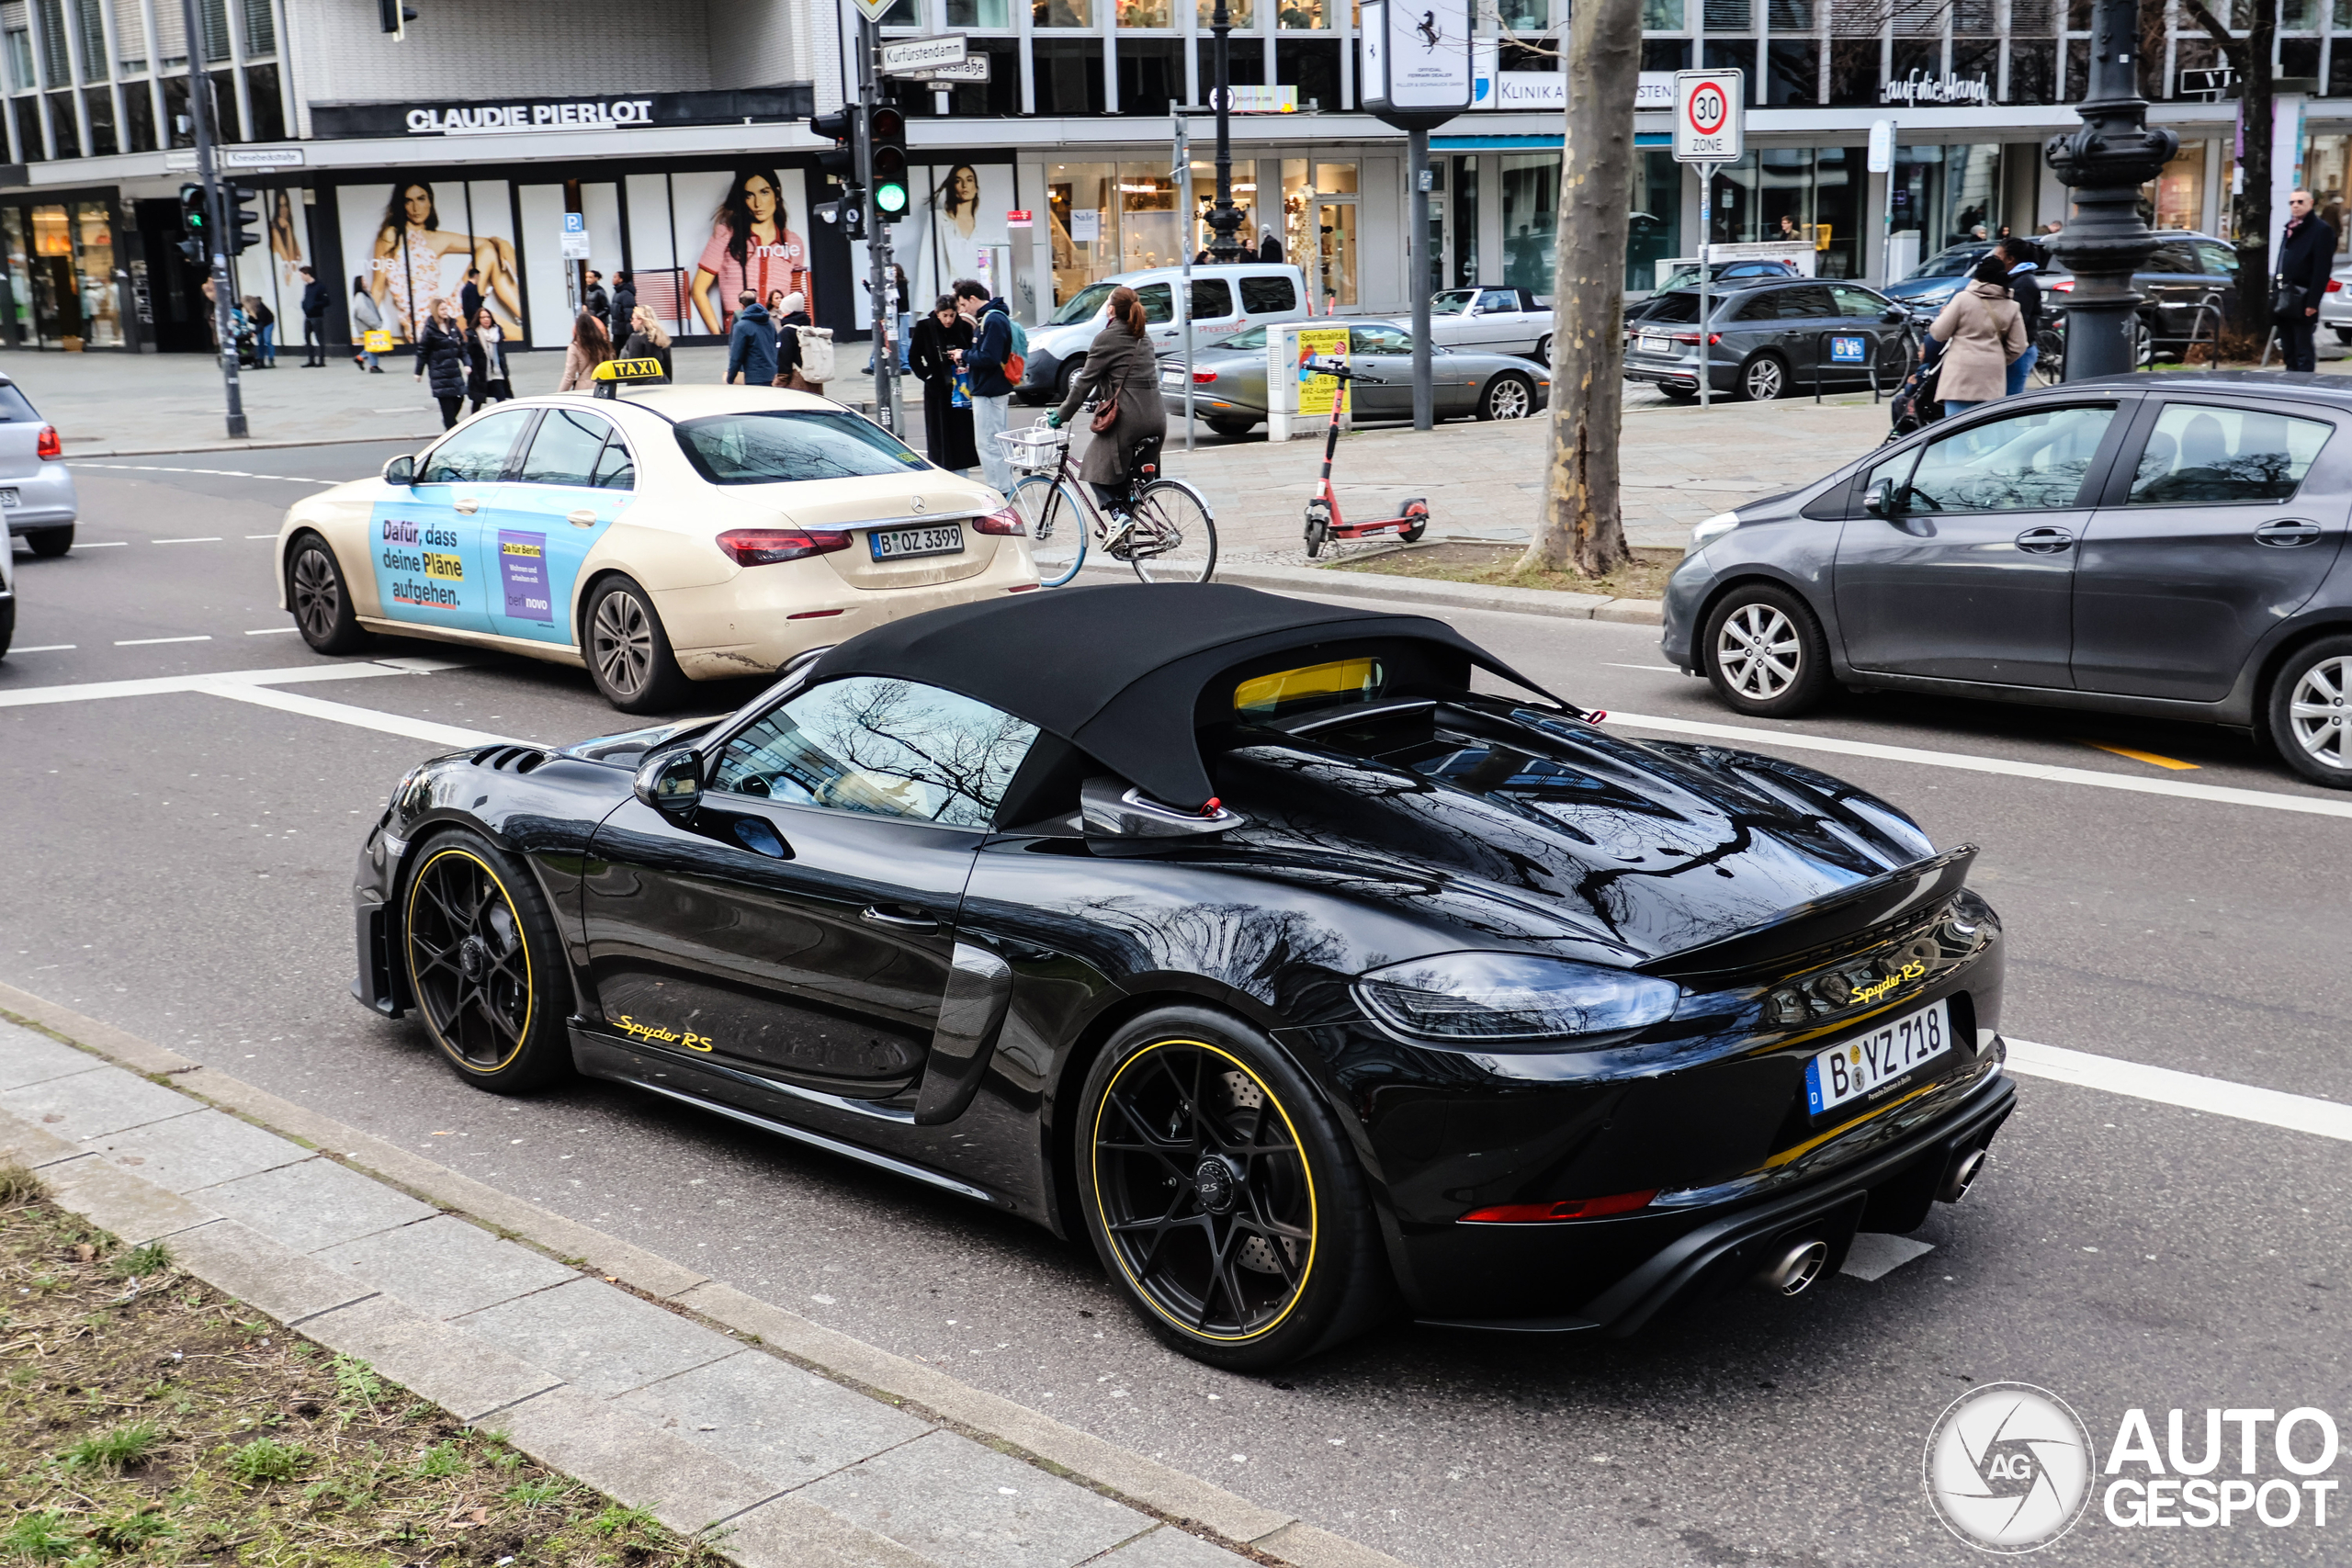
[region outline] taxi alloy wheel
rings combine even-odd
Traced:
[[[316,653],[338,655],[357,651],[372,642],[371,635],[360,628],[338,561],[323,539],[313,532],[298,536],[288,570],[288,599],[301,637]]]
[[[1736,711],[1758,716],[1791,717],[1816,705],[1830,683],[1826,639],[1811,611],[1790,591],[1772,583],[1750,583],[1733,589],[1709,615],[1703,644],[1708,676],[1719,695]]]
[[[1093,1064],[1081,1106],[1080,1168],[1087,1228],[1114,1286],[1165,1342],[1207,1363],[1241,1371],[1275,1367],[1360,1332],[1384,1311],[1393,1291],[1372,1215],[1365,1179],[1320,1099],[1298,1071],[1253,1032],[1208,1010],[1183,1006],[1147,1014],[1118,1032]]]
[[[538,1088],[570,1070],[565,1026],[571,992],[551,922],[526,870],[477,834],[458,831],[435,840],[419,852],[401,901],[402,939],[410,991],[430,1035],[461,1078],[499,1093]]]
[[[595,589],[585,617],[584,655],[594,683],[615,707],[632,714],[662,712],[674,706],[684,694],[685,681],[675,660],[666,632],[649,593],[631,579],[617,575],[605,579]]]
[[[2292,655],[2274,683],[2270,706],[2270,739],[2281,755],[2302,777],[2329,787],[2352,790],[2352,637],[2338,636],[2321,639]]]

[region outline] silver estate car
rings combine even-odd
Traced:
[[[79,505],[74,479],[63,459],[62,441],[54,426],[43,421],[11,377],[0,376],[0,515],[6,515],[10,536],[24,536],[36,556],[62,557],[72,547]]]
[[[1512,354],[1449,348],[1434,343],[1431,355],[1435,415],[1441,419],[1472,414],[1481,420],[1530,418],[1545,409],[1552,378],[1546,366]],[[1266,330],[1261,325],[1233,335],[1218,347],[1196,352],[1193,377],[1194,411],[1215,433],[1231,437],[1242,436],[1266,417]],[[1382,321],[1350,320],[1350,363],[1366,378],[1353,383],[1353,409],[1359,422],[1412,419],[1412,340],[1405,327]],[[1184,367],[1181,359],[1163,356],[1159,360],[1162,401],[1172,422],[1181,422],[1184,408]]]

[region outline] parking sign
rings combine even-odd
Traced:
[[[1673,152],[1676,161],[1715,164],[1737,161],[1743,152],[1744,72],[1737,70],[1684,71],[1676,74],[1676,107]]]

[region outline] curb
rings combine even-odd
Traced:
[[[1248,564],[1236,567],[1219,566],[1216,580],[1256,588],[1295,592],[1331,593],[1462,610],[1503,611],[1552,617],[1645,625],[1662,625],[1662,601],[1392,577],[1375,573],[1346,572],[1341,568],[1302,568],[1268,564]]]
[[[324,1154],[336,1163],[567,1262],[591,1265],[598,1276],[680,1315],[690,1314],[887,1404],[929,1412],[946,1427],[1257,1561],[1299,1568],[1409,1568],[1400,1560],[1261,1506],[1207,1482],[743,1292],[651,1252],[511,1195],[112,1026],[0,982],[0,1016],[10,1015],[156,1083]],[[196,1226],[232,1225],[194,1201],[116,1168],[72,1157],[88,1151],[0,1112],[24,1131],[8,1141],[28,1163],[93,1167],[51,1187],[58,1201],[99,1208],[104,1229],[139,1224],[151,1238]],[[210,1280],[286,1322],[355,1313],[370,1303],[325,1302],[331,1270],[256,1235],[228,1254],[205,1247],[233,1279]],[[749,1510],[745,1521],[793,1513],[865,1539],[846,1551],[818,1549],[792,1562],[922,1563],[929,1560],[786,1494]],[[543,1461],[608,1491],[627,1490],[634,1477],[626,1465],[601,1478],[582,1467],[609,1449],[572,1419],[552,1425]],[[428,1361],[442,1353],[448,1325],[409,1325]],[[428,1397],[433,1375],[387,1359],[381,1370]],[[476,1422],[548,1399],[557,1390],[515,1397],[504,1408],[458,1413]],[[631,1429],[642,1425],[615,1410],[605,1414]]]

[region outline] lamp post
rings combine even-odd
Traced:
[[[2139,211],[2140,187],[2156,176],[2178,149],[2175,132],[2145,125],[2148,105],[2138,92],[2139,0],[2097,0],[2086,95],[2075,109],[2084,123],[2075,133],[2051,138],[2044,153],[2056,177],[2074,191],[2074,213],[2050,246],[2078,280],[2069,298],[2064,378],[2069,382],[2135,369],[2131,326],[2142,299],[2132,280],[2157,246]]]
[[[1214,38],[1215,82],[1213,105],[1216,125],[1216,198],[1207,220],[1213,233],[1207,248],[1215,262],[1227,264],[1240,260],[1242,246],[1236,233],[1244,219],[1231,200],[1229,36],[1231,24],[1227,0],[1216,0],[1210,25]]]

